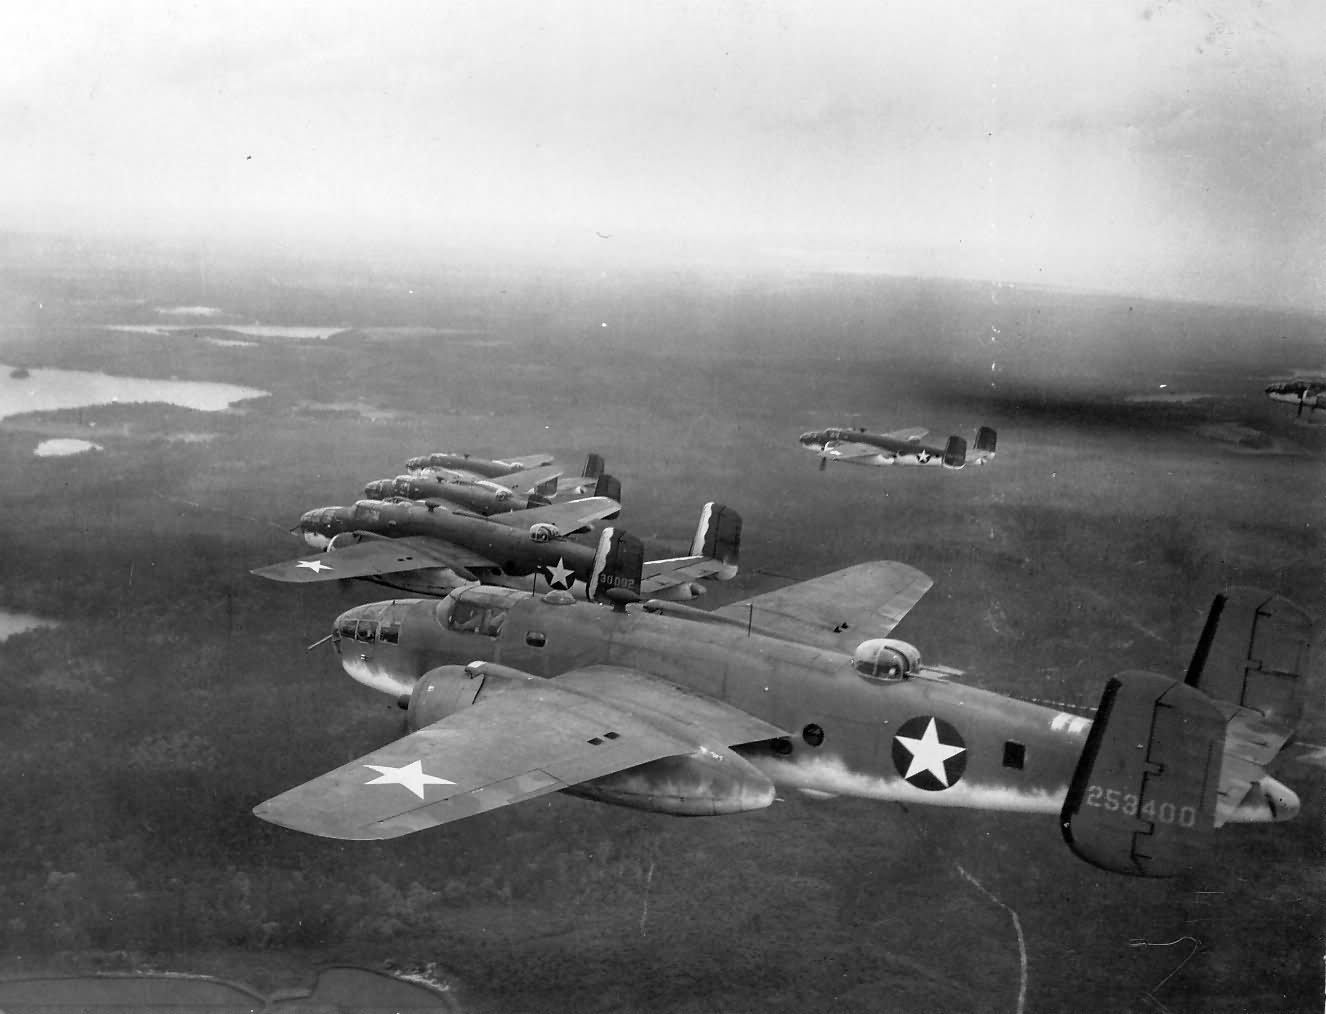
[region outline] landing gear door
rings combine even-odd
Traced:
[[[1184,869],[1193,849],[1198,848],[1214,826],[1226,721],[1214,703],[1202,692],[1153,672],[1124,672],[1110,679],[1065,800],[1061,821],[1063,834],[1074,854],[1100,868],[1136,876],[1169,877]]]

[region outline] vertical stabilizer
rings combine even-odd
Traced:
[[[723,570],[713,576],[720,580],[727,580],[736,575],[738,569],[742,520],[741,515],[733,509],[719,503],[709,502],[702,509],[692,545],[690,555],[710,558],[724,564]]]
[[[945,468],[958,469],[965,465],[967,444],[961,436],[953,435],[948,438],[943,454],[942,463]]]
[[[1231,587],[1215,597],[1184,680],[1212,697],[1256,711],[1268,719],[1293,728],[1301,715],[1303,683],[1309,668],[1314,625],[1308,614],[1286,598],[1250,587]]]
[[[638,538],[623,530],[608,526],[601,532],[593,566],[587,585],[587,596],[594,601],[609,601],[608,592],[616,589],[639,597],[644,560],[644,546]]]

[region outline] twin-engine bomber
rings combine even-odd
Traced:
[[[1139,876],[1171,876],[1224,823],[1286,821],[1299,811],[1296,794],[1265,771],[1299,721],[1314,629],[1306,613],[1284,598],[1241,586],[1217,595],[1184,680],[1134,670],[1110,678],[1094,720],[970,687],[944,667],[927,666],[914,646],[887,636],[931,586],[930,578],[905,564],[875,561],[705,612],[657,600],[629,606],[618,593],[613,609],[575,602],[565,591],[539,596],[475,585],[438,600],[390,601],[360,606],[339,616],[332,637],[348,674],[395,699],[407,712],[407,736],[257,806],[258,817],[301,831],[342,839],[388,839],[558,791],[616,804],[678,815],[731,814],[769,806],[778,788],[934,805],[1056,814],[1071,851],[1099,868]]]
[[[943,448],[928,446],[922,442],[929,431],[922,428],[905,429],[885,434],[870,433],[864,430],[836,427],[801,434],[799,441],[803,447],[816,453],[820,460],[819,468],[822,472],[829,461],[872,466],[899,465],[931,465],[957,470],[969,463],[980,465],[992,461],[996,454],[997,432],[986,425],[977,430],[974,449],[969,453],[967,442],[962,436],[950,435]]]

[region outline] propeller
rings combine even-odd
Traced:
[[[821,472],[825,472],[827,465],[827,458],[821,456],[819,460],[819,465],[818,470]]]

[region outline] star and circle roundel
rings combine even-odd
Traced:
[[[967,763],[967,750],[961,735],[952,724],[933,716],[915,716],[903,723],[894,736],[892,746],[892,757],[896,770],[910,784],[925,791],[939,791],[949,788],[961,779]]]

